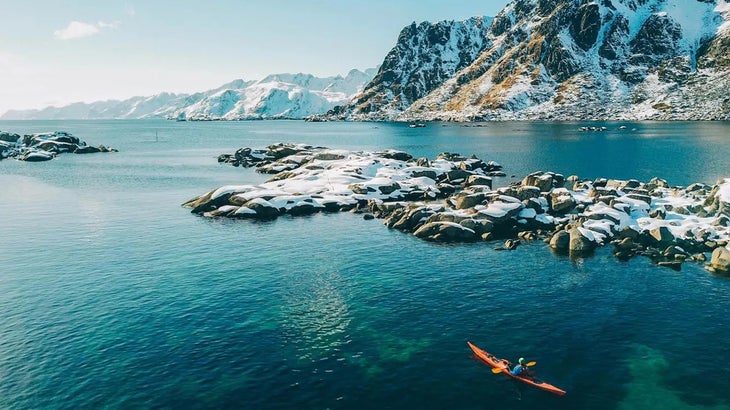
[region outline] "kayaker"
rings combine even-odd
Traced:
[[[513,376],[525,377],[529,377],[528,368],[525,363],[525,359],[521,357],[518,361],[518,363],[511,372]]]

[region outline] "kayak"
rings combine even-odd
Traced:
[[[472,349],[478,359],[493,368],[498,368],[502,370],[501,373],[506,376],[533,386],[538,388],[561,396],[567,393],[566,391],[547,383],[533,377],[517,376],[514,375],[510,372],[511,366],[509,361],[505,359],[500,359],[481,349],[468,341],[467,342],[468,346]]]

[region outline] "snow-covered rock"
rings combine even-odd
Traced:
[[[80,154],[106,152],[116,152],[118,150],[101,145],[97,147],[90,146],[79,138],[65,131],[56,131],[54,132],[46,132],[31,134],[27,134],[22,137],[17,134],[12,134],[4,132],[0,132],[0,159],[9,158],[30,162],[39,162],[51,160],[61,153],[73,153]]]
[[[725,214],[730,196],[730,179],[722,179],[714,186],[698,183],[684,187],[673,187],[656,177],[648,182],[599,178],[591,181],[569,176],[570,189],[565,187],[563,175],[552,172],[535,172],[518,183],[492,190],[488,185],[473,185],[469,182],[484,176],[491,169],[489,164],[474,158],[471,164],[485,164],[465,171],[464,158],[457,154],[442,153],[432,161],[422,158],[415,159],[406,152],[390,150],[372,152],[350,151],[296,144],[274,144],[264,150],[240,149],[246,155],[245,162],[256,166],[260,172],[282,169],[266,182],[258,185],[228,185],[209,191],[183,204],[197,214],[209,217],[273,219],[286,214],[294,216],[339,211],[369,212],[371,216],[383,219],[386,226],[432,241],[466,242],[492,239],[525,240],[544,239],[553,249],[581,256],[610,243],[615,247],[614,256],[623,260],[638,255],[648,256],[657,264],[680,270],[683,260],[706,261],[708,252],[713,252],[713,263],[707,267],[720,271],[726,265],[730,235],[730,217]],[[567,202],[570,207],[555,207]],[[609,189],[612,195],[600,195]]]

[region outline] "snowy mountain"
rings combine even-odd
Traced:
[[[364,71],[352,70],[345,76],[339,76],[321,78],[308,74],[274,74],[257,81],[236,80],[212,90],[191,94],[181,94],[163,93],[148,97],[134,97],[123,101],[113,100],[88,103],[76,103],[61,107],[49,107],[39,110],[12,110],[5,113],[0,119],[118,119],[167,118],[183,118],[194,120],[224,119],[228,120],[247,119],[282,118],[300,119],[311,115],[323,113],[337,105],[346,103],[368,83],[376,73],[376,69],[369,69]]]
[[[492,44],[486,35],[492,21],[491,18],[475,17],[464,21],[445,21],[434,23],[423,22],[417,25],[415,22],[401,31],[396,45],[385,58],[375,78],[352,103],[356,111],[362,113],[372,113],[385,112],[392,116],[407,108],[415,101],[423,97],[452,77],[459,70],[469,65],[483,51]]]
[[[388,54],[378,74],[365,90],[344,107],[338,107],[329,113],[331,117],[355,120],[393,120],[547,119],[560,120],[616,119],[730,119],[730,9],[730,4],[724,0],[514,0],[495,17],[481,41],[474,38],[463,48],[458,44],[451,52],[465,51],[456,71],[437,86],[423,94],[413,93],[414,98],[401,99],[402,104],[393,104],[403,92],[402,83],[392,80],[405,77],[402,71],[386,75],[385,69],[409,65],[415,58],[398,50],[415,46],[419,54],[419,77],[441,79],[445,72],[437,65],[421,63],[440,60],[444,53],[438,42],[424,43],[422,35],[409,28],[404,29],[395,48]],[[483,21],[473,19],[463,22],[463,30],[480,34],[485,26]],[[475,44],[481,44],[483,49],[474,57]]]
[[[227,120],[277,118],[288,118],[299,119],[326,112],[338,104],[346,103],[372,79],[376,70],[371,69],[364,71],[352,70],[344,77],[340,76],[320,78],[307,74],[277,74],[268,76],[261,80],[242,84],[238,87],[221,87],[175,109],[169,115],[176,118],[199,119],[223,119]]]

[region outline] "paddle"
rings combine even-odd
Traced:
[[[502,372],[504,370],[501,368],[492,368],[492,373],[497,374]],[[536,365],[536,361],[527,362],[525,366],[529,367],[534,366]]]

